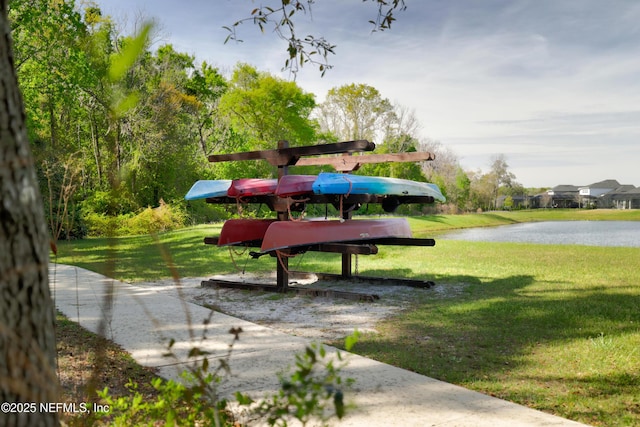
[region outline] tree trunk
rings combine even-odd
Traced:
[[[98,187],[100,189],[102,189],[103,180],[102,173],[102,165],[98,132],[98,127],[95,118],[94,112],[92,110],[90,113],[90,124],[92,145],[97,169]]]
[[[51,426],[59,424],[57,414],[41,410],[39,403],[56,402],[58,386],[55,370],[55,358],[54,309],[48,285],[48,248],[50,240],[45,223],[42,201],[37,184],[32,156],[26,134],[24,108],[18,88],[11,49],[10,30],[7,18],[7,0],[0,0],[0,404],[4,404],[0,413],[0,426]],[[30,403],[38,406],[29,406],[5,405],[17,402]]]

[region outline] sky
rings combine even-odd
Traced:
[[[552,187],[559,184],[586,185],[607,179],[617,179],[620,183],[640,186],[640,0],[406,0],[407,10],[397,12],[391,30],[374,33],[368,21],[376,18],[377,8],[373,2],[358,0],[317,0],[312,7],[312,13],[297,18],[298,34],[323,36],[338,47],[328,60],[333,67],[322,77],[316,67],[307,64],[295,78],[298,85],[322,103],[329,89],[352,83],[370,84],[391,101],[413,110],[421,125],[420,138],[435,140],[456,154],[464,169],[488,171],[495,155],[504,155],[517,181],[527,187]],[[268,29],[263,34],[250,22],[237,27],[242,43],[223,43],[229,33],[222,28],[250,15],[257,6],[279,4],[279,0],[96,0],[104,13],[112,16],[126,34],[139,16],[155,19],[158,24],[153,46],[171,43],[177,51],[188,53],[229,73],[239,61],[287,79],[290,75],[282,70],[286,56],[286,44]]]

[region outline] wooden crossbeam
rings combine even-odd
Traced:
[[[355,242],[353,243],[323,243],[298,247],[287,250],[283,250],[284,253],[293,255],[308,251],[346,254],[369,255],[373,255],[378,253],[378,248],[372,244],[359,244]]]
[[[340,172],[349,172],[358,170],[362,164],[393,162],[407,162],[430,161],[435,159],[435,154],[427,152],[409,152],[405,153],[376,154],[353,156],[345,156],[323,157],[308,158],[300,159],[295,166],[325,165],[329,165]]]
[[[407,246],[435,246],[435,240],[427,238],[399,238],[391,237],[389,238],[384,238],[372,239],[372,243],[379,245],[384,245]]]
[[[378,253],[378,249],[375,245],[371,244],[343,243],[323,243],[321,244],[309,245],[281,251],[284,253],[293,255],[308,251],[315,252],[321,252],[364,255],[373,255]],[[252,240],[230,245],[231,246],[254,247],[260,248],[263,240]],[[204,237],[204,243],[210,245],[217,245],[219,241],[219,237]],[[275,255],[275,253],[256,253],[257,256],[265,255],[268,254]]]
[[[376,238],[339,242],[303,245],[281,250],[280,252],[290,255],[295,255],[309,251],[318,252],[324,252],[341,253],[347,255],[353,254],[368,255],[378,254],[377,245],[410,246],[418,246],[422,247],[435,246],[435,240],[426,238],[403,238],[389,237],[387,238]],[[264,252],[249,252],[254,259],[266,255],[276,256],[276,251],[268,251]]]
[[[346,278],[342,275],[326,273],[313,273],[317,276],[318,280],[329,280],[342,281],[347,280],[350,282],[357,282],[380,285],[393,286],[404,286],[427,289],[436,285],[433,281],[417,279],[410,279],[402,278],[362,276],[359,275]],[[291,273],[304,274],[301,272],[296,272]]]
[[[351,300],[372,302],[380,299],[379,295],[328,289],[293,287],[287,287],[286,291],[293,292],[302,295],[348,299]],[[230,288],[248,290],[257,290],[271,292],[282,292],[278,286],[268,284],[240,282],[212,279],[201,282],[201,287],[213,287]]]
[[[207,157],[210,162],[239,161],[246,160],[257,160],[264,159],[274,166],[291,166],[296,164],[301,157],[319,155],[373,151],[375,148],[375,144],[366,140],[351,141],[309,146],[283,148],[272,150],[264,150],[236,153],[211,155]]]
[[[240,242],[236,244],[229,244],[224,246],[233,246],[261,248],[262,240],[258,239],[257,240],[253,240]],[[219,237],[205,237],[204,239],[204,243],[210,245],[218,245],[219,239]]]

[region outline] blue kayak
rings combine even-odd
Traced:
[[[320,173],[317,178],[312,187],[315,194],[364,194],[383,195],[406,196],[430,196],[441,202],[447,201],[436,184],[388,177],[366,176],[335,173]]]
[[[226,196],[232,182],[231,180],[198,180],[191,188],[185,196],[185,200],[194,200],[215,197],[222,197]]]

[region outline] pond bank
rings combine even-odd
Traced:
[[[441,235],[440,239],[493,242],[509,242],[543,244],[571,244],[593,246],[605,246],[640,247],[640,221],[544,221],[513,224],[494,227],[489,227],[454,230]]]
[[[415,237],[430,237],[436,232],[438,233],[457,229],[481,227],[489,227],[529,222],[552,221],[640,221],[640,210],[624,210],[602,209],[589,210],[569,209],[537,209],[535,210],[511,211],[495,211],[480,213],[449,215],[430,215],[409,218],[410,224]]]

